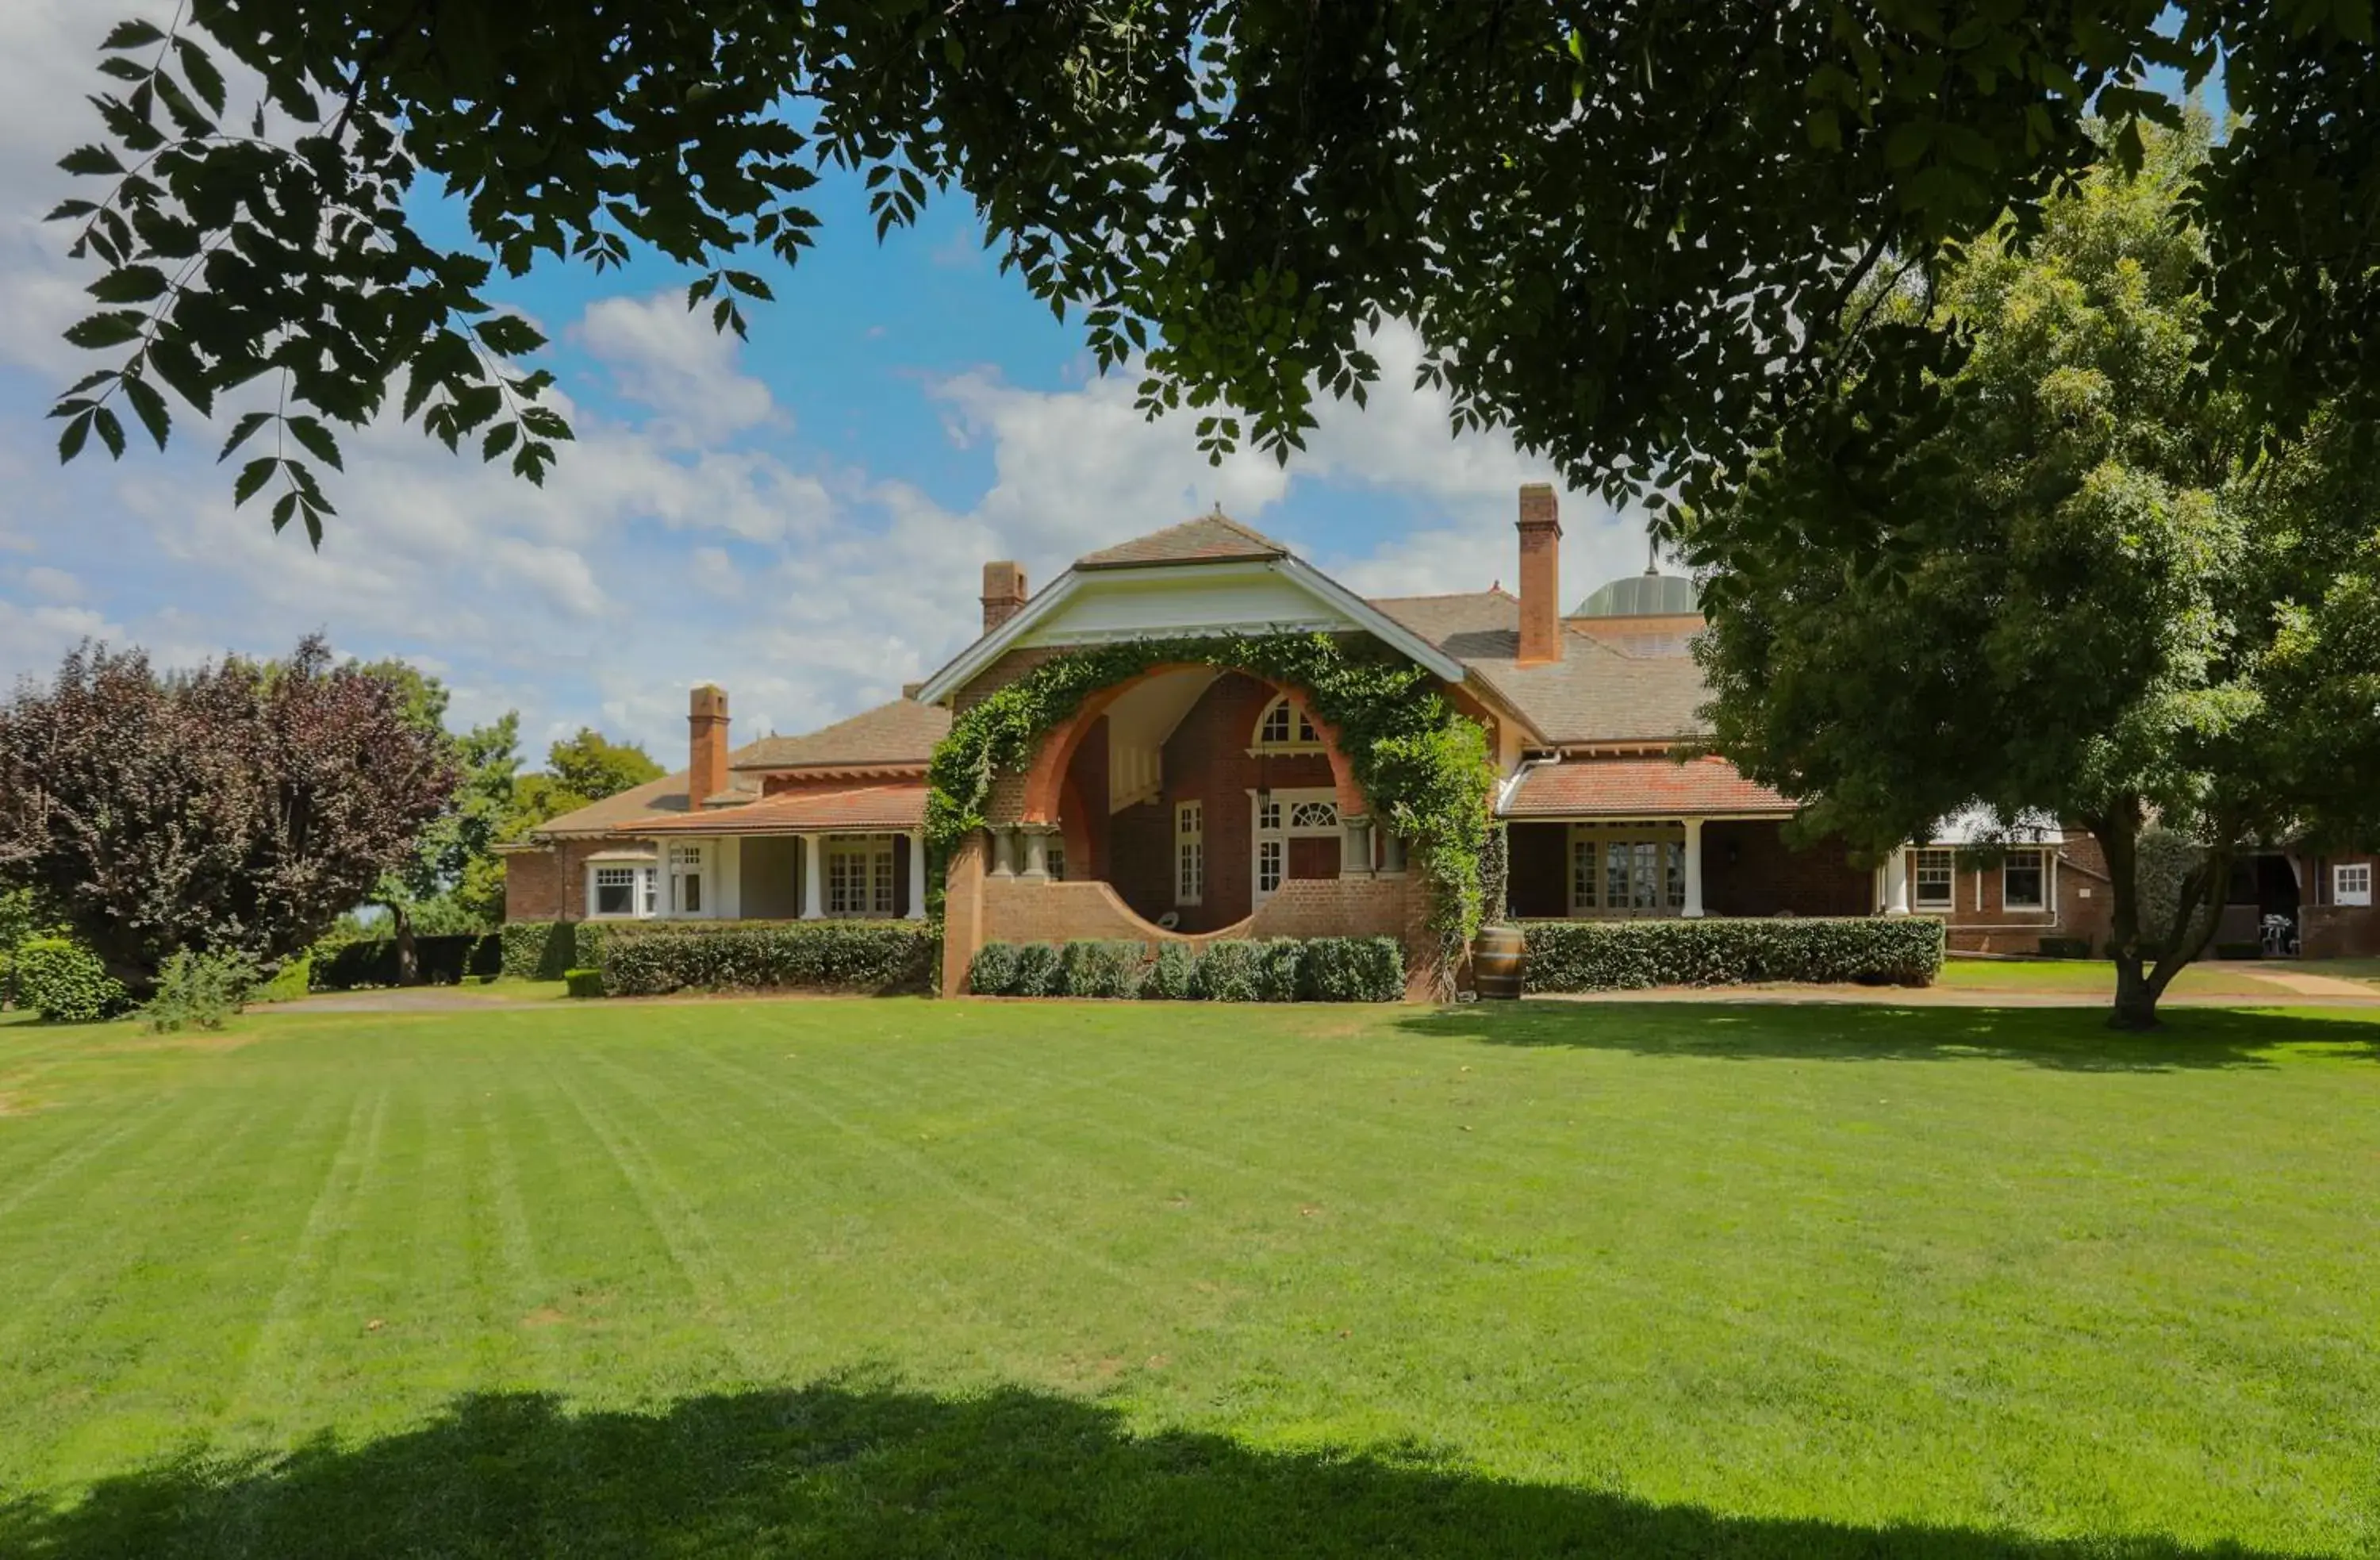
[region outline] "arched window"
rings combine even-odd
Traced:
[[[1253,746],[1267,749],[1307,749],[1320,747],[1320,738],[1311,721],[1302,710],[1294,709],[1289,698],[1284,694],[1268,706],[1258,723]]]

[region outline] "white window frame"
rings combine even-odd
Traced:
[[[1947,847],[1925,847],[1912,851],[1912,906],[1917,909],[1949,911],[1956,907],[1956,850]],[[1930,865],[1942,873],[1939,896],[1928,895],[1925,884],[1925,873]]]
[[[1571,919],[1665,919],[1683,916],[1685,830],[1682,821],[1650,821],[1575,823],[1569,826],[1564,864],[1567,913]],[[1609,906],[1610,847],[1617,845],[1626,851],[1630,903],[1617,907]],[[1656,905],[1648,907],[1636,904],[1638,847],[1652,847]],[[1591,851],[1591,868],[1582,880],[1581,851]]]
[[[2050,907],[2051,892],[2049,850],[2042,847],[2010,847],[2001,861],[2001,908],[2004,913],[2025,912],[2046,912]],[[2017,903],[2010,898],[2009,884],[2010,873],[2022,855],[2033,857],[2039,875],[2040,898],[2027,903]]]
[[[2373,896],[2374,869],[2371,862],[2334,863],[2332,870],[2333,905],[2344,907],[2369,907],[2374,903]]]
[[[896,913],[898,889],[894,836],[887,834],[826,835],[820,848],[821,904],[824,915],[831,920],[892,919]],[[856,887],[857,908],[853,908]],[[852,876],[856,862],[857,877]]]
[[[585,904],[588,920],[617,920],[655,919],[658,913],[658,868],[650,862],[615,861],[590,861],[586,865]],[[624,874],[630,896],[630,908],[625,911],[606,911],[600,908],[603,875],[609,873]]]
[[[671,919],[706,919],[717,916],[716,878],[710,870],[712,853],[706,841],[686,843],[674,842],[664,846],[662,863],[666,887],[662,915]],[[686,907],[685,884],[689,878],[696,884],[694,907]]]
[[[1323,752],[1326,748],[1309,714],[1283,694],[1268,704],[1257,719],[1248,749],[1249,754]],[[1284,735],[1278,737],[1268,737],[1268,730],[1279,719]]]
[[[1252,909],[1262,905],[1286,878],[1288,842],[1294,838],[1342,838],[1342,830],[1338,817],[1336,790],[1327,787],[1272,789],[1263,800],[1250,790],[1251,848],[1250,877]],[[1315,823],[1301,824],[1291,822],[1302,803],[1330,803],[1332,822],[1327,825]],[[1264,887],[1268,847],[1277,858],[1277,872],[1273,888]],[[1264,826],[1268,811],[1277,821],[1271,828]]]
[[[1202,906],[1205,877],[1203,800],[1188,799],[1176,803],[1174,823],[1175,907],[1189,908]]]

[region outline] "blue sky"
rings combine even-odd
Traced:
[[[346,653],[407,656],[446,678],[464,720],[518,709],[529,751],[584,723],[680,756],[686,688],[706,679],[729,689],[739,738],[810,728],[895,694],[974,637],[981,563],[1020,558],[1037,586],[1079,554],[1221,505],[1369,593],[1472,590],[1513,579],[1514,488],[1550,474],[1494,435],[1450,436],[1441,400],[1409,388],[1415,343],[1393,327],[1376,347],[1389,372],[1368,411],[1336,406],[1287,471],[1249,455],[1209,468],[1184,420],[1151,426],[1132,412],[1129,377],[1094,377],[1078,335],[998,272],[964,205],[947,201],[880,246],[854,180],[832,177],[818,192],[822,242],[793,273],[769,272],[779,302],[752,309],[749,343],[720,338],[683,311],[684,273],[654,258],[610,274],[556,265],[498,292],[541,324],[579,435],[543,493],[395,427],[353,434],[322,550],[270,532],[261,504],[235,512],[214,432],[181,423],[172,450],[58,468],[44,412],[54,392],[87,366],[56,335],[81,311],[83,273],[62,258],[62,236],[34,220],[69,184],[50,164],[90,132],[94,46],[127,0],[12,0],[0,9],[0,92],[12,106],[0,164],[0,678],[44,671],[83,636],[145,644],[160,661],[186,664],[226,651],[273,654],[317,628]],[[1564,499],[1566,596],[1644,566],[1642,520],[1577,494]]]
[[[963,206],[948,202],[880,247],[852,180],[831,180],[820,191],[822,243],[792,274],[770,274],[780,301],[753,310],[749,344],[720,339],[682,310],[683,274],[654,259],[609,274],[556,266],[500,292],[543,326],[580,435],[543,493],[397,429],[353,435],[322,551],[270,533],[261,506],[236,513],[208,432],[180,425],[171,451],[58,468],[43,410],[83,365],[55,336],[82,306],[59,234],[33,221],[70,183],[50,163],[89,133],[94,46],[127,0],[14,0],[0,8],[0,90],[12,107],[0,167],[0,677],[43,671],[85,634],[146,645],[163,662],[280,651],[314,628],[346,653],[411,657],[447,679],[465,719],[519,709],[528,748],[586,722],[680,754],[686,688],[710,678],[730,689],[738,737],[807,729],[896,693],[973,637],[982,562],[1014,556],[1038,584],[1079,554],[1222,504],[1365,591],[1473,590],[1512,578],[1514,488],[1548,474],[1497,437],[1450,437],[1442,403],[1392,384],[1366,413],[1338,408],[1286,473],[1257,457],[1208,467],[1184,424],[1148,426],[1131,410],[1129,379],[1093,377],[1077,335],[997,272]],[[1642,526],[1581,496],[1565,505],[1569,593],[1643,565]],[[1411,366],[1413,342],[1399,332],[1379,344],[1386,360]]]

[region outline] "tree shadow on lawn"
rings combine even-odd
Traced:
[[[1526,1002],[1486,1003],[1411,1015],[1399,1023],[1415,1033],[1468,1036],[1492,1044],[1625,1050],[1644,1054],[1805,1060],[2004,1060],[2074,1071],[2146,1071],[2269,1066],[2276,1047],[2308,1045],[2353,1059],[2380,1060],[2380,1015],[2175,1006],[2165,1010],[2163,1030],[2144,1034],[2110,1030],[2103,1010],[2078,1008],[1899,1007],[1888,1005],[1742,1003],[1712,1002],[1609,1003]]]
[[[30,1560],[147,1556],[718,1555],[1308,1556],[1724,1555],[1751,1560],[1921,1555],[1927,1560],[2177,1560],[2252,1551],[2192,1549],[2153,1535],[2070,1543],[1969,1529],[1735,1518],[1588,1491],[1495,1481],[1396,1457],[1258,1452],[1221,1436],[1175,1432],[1135,1438],[1109,1408],[1014,1388],[962,1399],[833,1384],[692,1398],[659,1413],[570,1412],[540,1395],[471,1395],[426,1428],[348,1448],[322,1440],[274,1460],[183,1463],[105,1481],[63,1512],[26,1498],[0,1507],[0,1552]]]

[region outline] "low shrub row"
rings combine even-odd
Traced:
[[[501,947],[501,974],[509,978],[546,981],[565,979],[569,969],[596,968],[602,940],[613,928],[609,923],[583,921],[526,921],[506,923],[497,934]]]
[[[990,943],[978,951],[970,966],[968,985],[976,994],[1253,1002],[1314,1001],[1394,1002],[1405,994],[1402,948],[1390,937],[1216,941],[1200,946],[1169,942],[1155,947],[1131,941],[1075,941],[1064,945]]]
[[[930,991],[940,958],[940,929],[927,922],[904,920],[726,922],[607,929],[591,967],[600,970],[604,991],[613,995],[656,995],[682,990],[813,989],[883,993]]]
[[[1945,944],[1944,924],[1935,917],[1863,917],[1859,918],[1658,920],[1629,921],[1537,921],[1524,923],[1526,948],[1525,992],[1556,993],[1677,985],[1705,986],[1768,981],[1930,985],[1941,969]]]
[[[395,986],[400,983],[399,947],[395,938],[371,938],[319,947],[311,958],[310,989],[321,991],[342,991],[364,987]],[[421,984],[458,984],[467,977],[491,978],[504,971],[504,939],[502,933],[462,933],[418,936],[415,940],[417,965]]]

